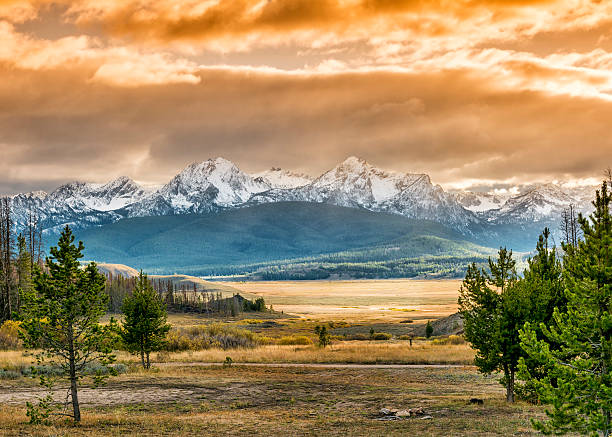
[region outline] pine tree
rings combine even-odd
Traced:
[[[331,337],[325,326],[318,326],[318,324],[315,328],[315,333],[318,337],[318,345],[323,348],[327,347],[326,346],[331,344]]]
[[[74,236],[67,225],[59,238],[58,246],[50,249],[51,256],[46,258],[46,272],[35,266],[34,283],[32,291],[23,295],[23,340],[28,347],[43,349],[36,356],[39,364],[46,364],[58,367],[69,380],[73,412],[72,417],[77,423],[81,418],[78,396],[78,381],[85,374],[86,366],[94,361],[99,361],[108,372],[95,374],[94,382],[99,385],[108,374],[115,372],[110,365],[115,360],[110,348],[113,326],[113,320],[110,325],[100,326],[97,321],[106,313],[108,296],[104,293],[105,277],[98,272],[95,263],[90,263],[85,269],[81,268],[79,259],[83,257],[84,243],[74,244]]]
[[[425,332],[426,338],[430,338],[433,333],[433,327],[430,322],[429,320],[426,325]]]
[[[122,308],[124,316],[121,332],[122,339],[129,351],[135,354],[140,354],[142,367],[146,369],[150,369],[150,353],[161,349],[167,334],[171,327],[167,322],[167,313],[166,306],[158,294],[153,288],[146,275],[141,271],[137,279],[135,288],[131,296],[125,298]]]
[[[545,421],[533,421],[537,429],[547,433],[562,433],[572,431],[588,434],[609,436],[612,430],[610,415],[612,404],[612,378],[609,370],[612,365],[612,255],[612,223],[610,215],[610,196],[605,182],[596,194],[595,211],[588,219],[578,216],[584,239],[566,253],[564,264],[565,296],[567,300],[567,309],[563,312],[556,308],[550,325],[539,325],[545,337],[539,340],[535,327],[528,322],[521,333],[522,346],[532,359],[548,370],[545,376],[531,374],[524,360],[520,364],[521,377],[533,382],[542,401],[552,406],[546,411],[549,419]]]
[[[545,228],[536,245],[536,254],[528,260],[528,266],[518,284],[523,290],[525,294],[525,299],[524,303],[527,307],[528,321],[535,326],[538,340],[544,337],[539,325],[543,323],[549,325],[553,316],[554,309],[558,308],[561,312],[565,311],[566,303],[564,292],[563,269],[555,247],[549,248],[550,231]],[[523,384],[519,384],[517,390],[522,398],[533,401],[538,401],[537,391],[531,382],[527,381]],[[526,356],[525,361],[530,373],[535,376],[546,376],[548,369]],[[550,345],[557,349],[560,345]]]
[[[501,381],[506,387],[508,402],[514,402],[514,386],[515,372],[521,352],[518,331],[527,316],[524,291],[516,286],[517,278],[512,251],[500,247],[496,261],[489,259],[490,274],[472,264],[468,269],[461,287],[458,301],[460,313],[464,320],[465,337],[476,351],[475,364],[482,373],[488,374],[502,369],[504,375]]]

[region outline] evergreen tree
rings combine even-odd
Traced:
[[[430,322],[429,320],[426,325],[425,332],[426,338],[430,338],[433,333],[433,327]]]
[[[459,311],[464,320],[465,337],[476,351],[475,364],[482,373],[489,374],[500,369],[504,375],[500,382],[506,386],[507,402],[514,402],[514,385],[515,373],[521,352],[518,331],[523,324],[527,315],[525,308],[525,292],[517,284],[517,278],[512,251],[500,247],[496,261],[489,259],[490,275],[473,263],[468,269],[460,290],[459,302]]]
[[[542,340],[543,334],[539,326],[543,322],[547,327],[551,322],[555,307],[564,313],[566,306],[566,301],[564,293],[563,269],[555,247],[549,248],[550,231],[545,228],[536,245],[536,254],[528,260],[528,266],[519,282],[525,294],[525,304],[527,308],[528,320],[536,329],[537,338]],[[526,381],[517,386],[517,391],[524,400],[539,401],[537,392],[532,382]],[[525,355],[525,362],[531,375],[535,377],[544,376],[548,373],[548,369],[542,366],[537,362]],[[560,346],[551,344],[552,349]]]
[[[106,311],[108,296],[104,293],[105,279],[97,270],[95,262],[82,269],[78,260],[83,257],[84,246],[81,241],[76,247],[71,229],[67,225],[59,238],[58,246],[50,249],[51,256],[46,258],[46,272],[35,266],[33,290],[23,295],[23,340],[28,347],[43,349],[37,356],[38,363],[57,366],[69,380],[74,419],[77,423],[81,418],[78,396],[78,381],[84,374],[88,364],[97,359],[107,371],[98,373],[93,379],[96,384],[101,383],[106,376],[115,370],[108,366],[115,360],[110,347],[112,335],[113,323],[103,327],[97,323]],[[41,383],[45,382],[42,375]]]
[[[331,337],[325,326],[318,326],[318,324],[315,328],[315,332],[318,336],[318,344],[319,346],[324,348],[328,345],[331,344]]]
[[[521,334],[522,346],[532,359],[548,370],[545,376],[531,374],[523,359],[520,369],[523,378],[533,382],[542,401],[552,405],[547,411],[549,421],[534,421],[534,427],[546,433],[562,433],[572,431],[609,436],[611,432],[610,413],[612,405],[612,379],[610,373],[612,362],[612,298],[612,223],[610,215],[610,196],[605,182],[596,194],[595,209],[589,220],[579,215],[579,221],[584,239],[566,253],[564,264],[565,296],[567,300],[567,309],[563,312],[556,308],[550,326],[539,324],[545,338],[539,339],[535,327],[527,322]]]
[[[121,332],[122,340],[130,352],[140,355],[143,368],[150,369],[150,352],[160,350],[163,345],[166,335],[171,328],[167,322],[167,313],[166,306],[145,275],[141,271],[137,280],[132,295],[125,298],[122,308],[124,316]]]

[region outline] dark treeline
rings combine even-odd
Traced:
[[[166,305],[169,312],[186,313],[195,313],[229,317],[238,315],[243,312],[266,311],[265,303],[262,298],[251,301],[238,294],[228,297],[223,297],[223,293],[198,289],[195,283],[190,286],[186,284],[176,285],[171,279],[148,279],[152,287]],[[114,313],[119,313],[126,297],[131,295],[137,283],[137,277],[127,278],[121,275],[113,275],[109,272],[106,276],[106,293],[110,296],[108,311]]]

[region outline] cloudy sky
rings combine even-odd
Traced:
[[[494,185],[499,187],[539,181],[582,181],[601,178],[602,169],[612,164],[612,2],[604,0],[161,0],[0,0],[0,193],[52,188],[74,179],[102,182],[123,174],[148,183],[164,183],[188,163],[222,155],[249,173],[276,166],[317,175],[350,155],[358,155],[383,168],[431,174],[433,181],[449,187]]]

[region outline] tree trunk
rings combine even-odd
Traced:
[[[146,370],[146,365],[144,355],[144,350],[145,349],[141,348],[141,354],[140,352],[141,358],[141,362],[144,370],[145,368]]]
[[[148,350],[146,353],[146,368],[149,369],[150,369],[150,353]]]
[[[515,372],[513,368],[508,371],[507,369],[506,372],[506,394],[507,402],[512,403],[514,402],[514,384]]]
[[[75,355],[74,350],[72,329],[70,329],[69,361],[70,378],[71,390],[71,395],[73,410],[73,417],[75,422],[80,422],[81,418],[80,412],[80,408],[78,398],[78,393],[76,373]]]

